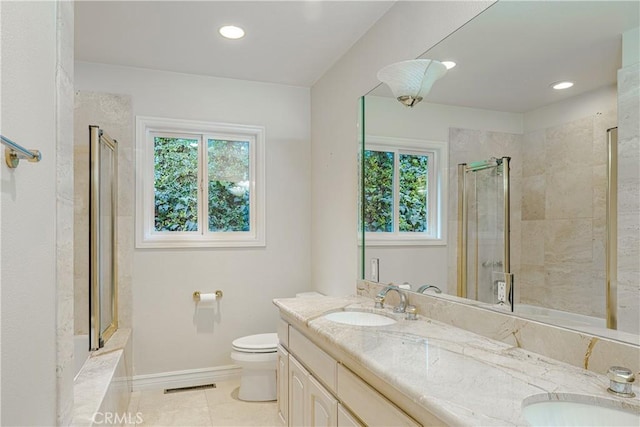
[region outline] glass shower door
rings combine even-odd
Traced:
[[[508,179],[509,157],[498,159],[493,158],[489,160],[459,165],[459,205],[458,294],[464,297],[492,304],[511,305],[512,279],[509,269],[509,183]]]
[[[95,350],[103,346],[105,341],[114,333],[117,327],[116,236],[117,164],[117,143],[95,126],[90,126],[91,139],[90,144],[90,173],[91,177],[90,200],[90,349]]]

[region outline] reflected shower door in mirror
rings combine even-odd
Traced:
[[[117,143],[96,126],[90,126],[90,285],[89,299],[90,303],[89,315],[90,323],[90,350],[96,350],[102,347],[117,328],[118,324],[117,318],[116,245],[117,155]]]
[[[513,309],[513,276],[510,271],[510,237],[509,156],[487,160],[458,164],[458,221],[457,262],[458,296],[492,304],[498,304]]]
[[[362,99],[363,153],[380,138],[441,142],[448,159],[442,169],[441,196],[436,203],[442,228],[440,242],[388,245],[364,232],[362,278],[370,279],[370,259],[379,259],[378,278],[382,283],[409,284],[413,291],[430,284],[451,295],[463,295],[459,280],[458,165],[499,155],[510,157],[509,250],[508,269],[496,238],[493,243],[477,242],[479,262],[471,264],[470,276],[510,273],[515,284],[511,296],[517,314],[630,342],[637,342],[640,329],[640,259],[638,252],[640,245],[640,185],[637,174],[639,153],[638,78],[640,71],[640,4],[636,2],[498,2],[425,53],[421,58],[458,63],[437,81],[422,101],[409,108],[397,101],[388,87],[381,84]],[[485,299],[489,309],[498,298],[500,277],[491,277],[486,292],[465,287],[468,297]],[[480,237],[501,234],[497,210],[494,217],[487,216],[477,231]],[[618,127],[620,159],[610,157],[608,149],[608,129]],[[555,91],[551,84],[563,79],[575,80],[572,88]],[[499,197],[480,188],[474,203]],[[604,326],[617,327],[618,331],[610,332]],[[425,293],[436,293],[435,288],[426,288]],[[619,187],[609,177],[618,177]],[[480,205],[479,218],[485,214]]]

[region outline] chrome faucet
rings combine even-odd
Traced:
[[[405,313],[407,304],[406,296],[397,285],[389,285],[380,291],[377,295],[375,299],[375,308],[384,308],[384,302],[387,295],[389,291],[396,291],[400,298],[400,302],[398,306],[394,307],[393,311],[397,313]]]
[[[607,375],[610,381],[610,385],[607,391],[618,396],[625,397],[635,397],[635,394],[632,389],[632,384],[635,380],[635,377],[632,371],[628,368],[616,366],[613,366],[608,369]]]
[[[427,289],[434,288],[436,294],[437,293],[442,293],[442,292],[439,287],[432,285],[423,285],[419,287],[416,292],[419,293],[424,293]]]

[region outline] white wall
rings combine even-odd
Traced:
[[[404,106],[394,99],[389,97],[367,96],[365,100],[365,134],[371,136],[382,136],[444,142],[448,143],[450,127],[518,134],[522,133],[522,114],[427,103],[423,102],[410,109]],[[447,283],[448,264],[447,245],[433,246],[393,247],[366,246],[365,261],[366,259],[365,277],[370,279],[369,258],[380,258],[380,282],[411,283],[414,290],[420,285],[427,283],[439,286],[444,291],[455,288],[456,283]],[[445,233],[449,222],[446,216],[447,206],[445,201],[445,216],[442,220]],[[444,179],[450,178],[449,167],[445,164]],[[448,236],[448,244],[456,244],[455,240]],[[448,186],[450,194],[455,194],[455,188]]]
[[[57,6],[55,2],[26,3],[22,2],[1,2],[1,38],[2,70],[1,133],[27,147],[41,150],[43,159],[38,165],[21,160],[19,168],[11,170],[6,167],[3,154],[0,166],[2,215],[0,225],[1,247],[1,334],[2,338],[1,371],[2,396],[1,401],[2,425],[56,425],[56,147],[56,22]]]
[[[312,87],[311,96],[312,182],[312,275],[314,288],[327,294],[338,295],[354,293],[356,279],[360,274],[356,235],[357,229],[357,202],[358,98],[377,85],[376,74],[379,69],[392,62],[415,58],[490,5],[491,1],[433,2],[398,2]]]
[[[448,141],[450,127],[510,133],[522,133],[523,125],[522,114],[430,103],[422,102],[411,108],[407,108],[393,98],[373,96],[366,96],[366,133],[370,135],[411,138],[438,141]]]
[[[599,113],[603,113],[617,110],[617,89],[616,85],[612,85],[603,87],[581,95],[576,96],[524,113],[523,120],[523,124],[524,134],[537,130],[544,129],[571,122],[583,118],[593,116]]]
[[[622,44],[622,68],[632,65],[637,64],[640,60],[640,27],[626,31],[622,36],[623,37]]]
[[[276,297],[294,296],[296,292],[310,289],[310,134],[309,89],[296,87],[86,63],[76,63],[76,90],[127,94],[131,96],[134,114],[230,123],[262,125],[266,127],[267,219],[267,248],[170,250],[166,249],[145,250],[137,249],[134,253],[133,294],[134,368],[137,375],[226,365],[230,364],[231,341],[239,336],[276,331],[277,311],[270,301]],[[192,296],[193,291],[212,292],[217,289],[225,292],[218,309],[202,310],[196,314]]]

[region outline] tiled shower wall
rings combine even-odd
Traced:
[[[606,314],[605,297],[605,259],[607,152],[607,129],[616,126],[616,113],[609,112],[521,135],[454,128],[450,129],[449,174],[450,189],[457,189],[457,164],[508,155],[511,159],[511,270],[515,277],[517,302],[605,318]],[[457,211],[457,197],[450,197],[449,202],[449,283],[456,283]]]
[[[133,136],[131,100],[129,96],[78,91],[75,95],[74,176],[75,181],[74,234],[74,262],[75,334],[88,334],[89,320],[88,304],[89,292],[89,142],[89,125],[97,125],[118,142],[118,180],[117,225],[118,311],[119,327],[131,329],[132,304],[133,236],[133,211],[134,177]]]
[[[521,303],[539,306],[604,318],[606,314],[605,291],[606,188],[607,182],[607,129],[616,126],[616,116],[614,112],[608,112],[525,134],[523,145],[521,234],[522,240],[521,273],[516,278]]]
[[[640,145],[640,64],[637,63],[619,70],[618,75],[618,112],[619,116],[618,143],[618,252],[618,329],[633,333],[640,334]]]

